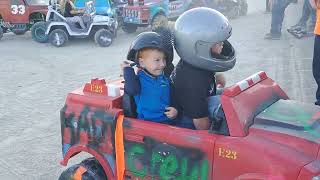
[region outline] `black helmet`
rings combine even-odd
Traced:
[[[144,33],[140,33],[132,43],[129,49],[129,51],[127,55],[127,59],[132,61],[137,62],[137,54],[139,50],[146,48],[155,48],[159,49],[163,51],[166,57],[166,61],[167,63],[171,63],[173,59],[173,53],[170,53],[170,48],[168,48],[164,41],[162,36],[159,34],[155,32],[142,32]]]

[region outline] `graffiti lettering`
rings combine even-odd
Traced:
[[[138,172],[134,174],[139,177],[144,177],[147,173],[146,167],[145,167],[142,169],[140,169],[136,168],[134,160],[134,158],[127,158],[127,162],[130,170],[134,171],[132,172]],[[143,152],[145,152],[142,146],[135,146],[133,147],[129,150],[128,155],[130,157],[135,157],[135,156],[140,154],[140,155],[145,153]]]
[[[86,145],[91,146],[89,147],[98,150],[96,151],[101,151],[108,154],[112,153],[113,146],[112,142],[114,131],[113,126],[115,119],[113,116],[102,110],[92,110],[88,107],[84,107],[78,116],[74,115],[77,113],[71,113],[67,115],[65,113],[69,107],[65,106],[61,112],[61,126],[63,134],[62,135],[64,145],[68,144],[68,147],[83,142],[87,143]],[[63,154],[69,149],[65,148]]]
[[[165,180],[169,179],[188,180],[196,180],[200,179],[202,180],[206,180],[208,175],[208,161],[205,159],[191,160],[188,156],[184,157],[180,157],[176,154],[171,152],[171,153],[160,152],[154,149],[153,149],[151,153],[151,157],[148,156],[148,150],[143,145],[139,144],[135,144],[128,148],[126,157],[127,167],[134,175],[138,177],[143,178],[147,175],[157,176],[161,179]]]

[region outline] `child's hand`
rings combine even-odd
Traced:
[[[121,65],[122,70],[126,67],[131,67],[130,64],[134,63],[131,61],[126,60],[122,62]]]
[[[178,111],[173,107],[167,107],[166,110],[166,112],[164,113],[168,118],[172,119],[176,118],[176,117],[178,113]]]

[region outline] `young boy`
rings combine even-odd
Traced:
[[[157,122],[168,124],[172,124],[172,119],[176,118],[178,112],[176,108],[170,106],[170,83],[168,79],[164,74],[164,69],[168,61],[168,53],[163,43],[160,35],[154,32],[145,32],[138,35],[136,39],[130,47],[127,59],[131,61],[125,61],[121,64],[125,81],[124,91],[133,96],[137,107],[137,118]],[[133,60],[140,69],[136,74],[131,66]]]

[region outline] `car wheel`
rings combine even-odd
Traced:
[[[248,9],[248,5],[247,0],[240,0],[240,15],[243,16],[247,15]]]
[[[2,27],[0,27],[0,40],[3,36],[3,32],[4,34]]]
[[[60,174],[59,180],[69,180],[73,179],[92,180],[98,180],[107,179],[107,177],[102,166],[100,164],[95,158],[90,158],[86,159],[79,164],[74,165],[68,168]]]
[[[157,14],[153,19],[151,23],[151,29],[154,30],[159,28],[160,27],[167,27],[168,25],[168,21],[167,17],[162,14]]]
[[[113,34],[109,31],[105,29],[102,29],[98,30],[95,34],[94,39],[97,44],[102,47],[107,47],[111,45],[113,41]]]
[[[136,31],[138,27],[137,25],[133,24],[128,24],[124,23],[122,26],[122,30],[127,33],[132,33],[136,32]]]
[[[45,34],[46,30],[47,30],[46,23],[44,22],[38,22],[34,24],[31,29],[32,39],[36,41],[36,42],[43,43],[47,42],[48,40],[48,35]]]
[[[84,173],[83,172],[82,179],[85,180],[98,180],[107,179],[107,177],[102,166],[100,164],[95,158],[88,158],[84,160],[80,163],[80,166],[84,167],[88,170]]]
[[[57,47],[60,47],[65,45],[68,41],[68,36],[66,32],[64,30],[60,29],[56,29],[51,32],[50,32],[49,36],[49,40],[51,44]]]
[[[68,180],[75,179],[74,175],[75,175],[77,171],[80,167],[80,166],[81,165],[78,164],[74,165],[68,168],[62,172],[58,179],[59,180]]]

